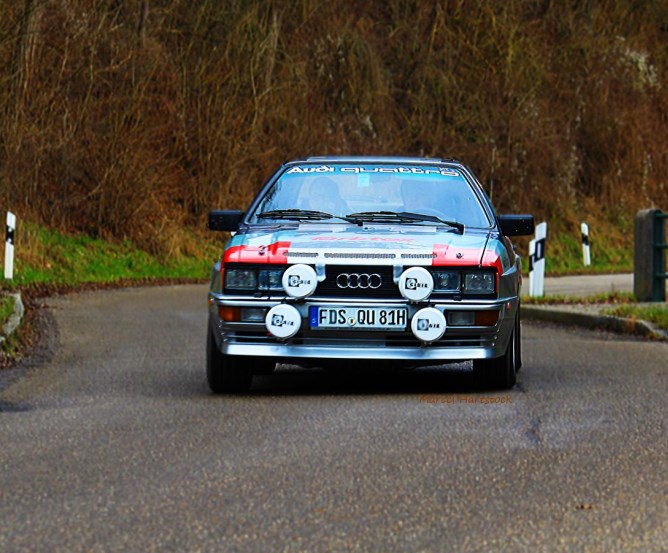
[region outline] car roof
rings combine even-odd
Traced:
[[[318,162],[322,163],[329,162],[333,163],[337,162],[352,163],[412,163],[416,164],[437,163],[463,164],[459,160],[452,158],[436,158],[418,157],[396,156],[312,156],[305,159],[300,159],[292,161],[289,163],[302,162]]]

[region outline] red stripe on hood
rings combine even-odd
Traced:
[[[465,248],[454,245],[435,244],[433,248],[433,253],[434,257],[432,261],[432,265],[437,266],[479,266],[482,252],[480,248]]]
[[[453,245],[447,245],[435,244],[433,250],[434,257],[432,263],[433,266],[449,266],[458,267],[463,266],[472,267],[476,267],[480,266],[485,267],[495,268],[499,274],[503,273],[501,260],[497,253],[492,250],[485,250],[483,255],[481,248],[464,248]]]
[[[270,264],[287,264],[287,252],[292,242],[282,242],[278,241],[269,245],[252,246],[244,245],[230,247],[225,253],[223,259],[224,263],[236,262],[243,263]]]
[[[486,250],[483,256],[481,264],[484,267],[492,267],[496,268],[497,274],[500,275],[503,273],[503,268],[501,259],[499,255],[495,251],[491,250]]]

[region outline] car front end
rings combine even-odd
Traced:
[[[222,362],[233,358],[239,371],[244,358],[252,366],[272,366],[277,363],[345,365],[346,360],[365,360],[380,366],[394,362],[409,366],[472,360],[494,360],[506,356],[519,324],[520,262],[476,179],[465,166],[453,161],[382,158],[319,158],[287,163],[264,188],[246,214],[240,215],[235,229],[234,212],[211,212],[210,228],[236,231],[213,269],[209,297],[209,330],[214,354]],[[323,177],[335,182],[346,206],[329,203],[327,211],[291,207],[317,197],[317,186],[323,186]],[[409,189],[424,195],[449,193],[442,202],[424,197],[408,212]],[[505,225],[519,233],[534,224],[525,217]],[[287,207],[276,199],[283,194]]]

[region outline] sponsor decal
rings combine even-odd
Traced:
[[[288,280],[288,286],[291,287],[299,287],[303,285],[311,285],[312,280],[308,279],[303,279],[298,275],[289,275]]]
[[[416,338],[428,343],[435,341],[442,337],[446,329],[446,322],[445,317],[441,311],[431,307],[419,310],[414,316],[411,322],[411,329]]]
[[[273,314],[271,320],[271,325],[279,327],[290,326],[295,326],[295,321],[287,320],[283,314]]]
[[[375,242],[398,243],[416,243],[416,238],[409,238],[373,236],[352,236],[344,237],[322,236],[314,236],[309,239],[313,241],[330,241],[335,242],[339,241],[350,242]]]
[[[421,282],[416,278],[406,278],[406,289],[409,290],[428,289],[430,285],[426,282]]]
[[[299,330],[301,326],[301,317],[299,313],[293,306],[285,304],[280,304],[271,308],[267,314],[265,320],[265,324],[268,331],[273,335],[281,339],[286,339],[295,335]]]
[[[283,275],[282,280],[283,287],[289,296],[297,298],[303,298],[313,294],[317,286],[317,276],[314,270],[311,266],[303,264],[297,264],[288,268]]]
[[[319,167],[294,167],[287,171],[286,174],[292,174],[321,173],[331,173],[335,171],[334,167],[324,165]]]
[[[433,289],[433,277],[427,270],[422,267],[414,267],[409,268],[402,272],[398,282],[399,290],[402,296],[410,301],[422,301],[429,297]]]
[[[291,167],[285,174],[334,173],[349,173],[361,175],[364,174],[386,174],[437,175],[447,177],[458,177],[461,175],[459,171],[449,168],[405,167],[375,167],[351,166],[331,166],[324,165],[317,167],[306,166],[298,167]]]
[[[426,319],[419,318],[417,321],[417,330],[424,331],[428,330],[430,326],[429,321],[430,320]]]
[[[432,169],[416,167],[376,167],[372,168],[358,167],[341,167],[339,172],[346,173],[362,174],[381,173],[408,174],[419,175],[438,175],[448,177],[456,177],[461,176],[459,172],[453,169],[443,168]]]

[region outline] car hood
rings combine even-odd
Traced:
[[[336,265],[375,265],[476,266],[494,266],[502,273],[510,265],[506,250],[494,234],[486,231],[468,230],[463,234],[442,227],[397,225],[370,225],[365,227],[336,225],[318,225],[309,224],[276,231],[263,229],[235,235],[226,246],[223,258],[224,263],[294,264],[298,263]]]

